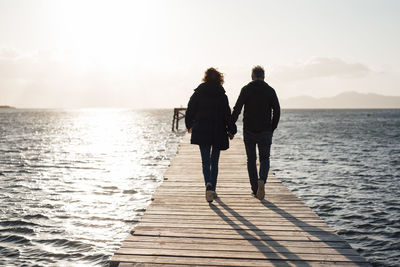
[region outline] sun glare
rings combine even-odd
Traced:
[[[144,44],[143,39],[146,39],[146,43],[154,43],[158,37],[151,31],[157,27],[157,21],[150,18],[147,14],[157,12],[151,2],[135,1],[117,1],[113,2],[95,1],[66,1],[61,2],[57,1],[53,5],[52,9],[55,23],[54,28],[61,32],[59,43],[67,49],[72,51],[78,61],[82,61],[82,57],[86,57],[93,63],[111,67],[113,68],[124,67],[135,62],[143,61],[149,53],[150,46]]]

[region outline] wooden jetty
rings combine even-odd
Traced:
[[[206,202],[199,150],[197,146],[190,145],[188,134],[183,137],[176,156],[165,173],[163,182],[153,195],[153,200],[139,223],[132,231],[112,258],[110,266],[193,265],[220,266],[370,266],[346,241],[341,238],[318,216],[308,207],[288,190],[271,172],[266,185],[266,199],[261,201],[251,196],[246,165],[245,149],[242,140],[238,138],[232,140],[230,149],[221,153],[217,190],[219,197],[210,204]]]

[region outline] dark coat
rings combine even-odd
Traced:
[[[280,117],[280,105],[275,90],[265,82],[260,80],[256,80],[243,87],[235,105],[233,109],[232,118],[235,123],[238,118],[244,104],[243,125],[243,129],[256,133],[266,131],[273,131],[277,128]]]
[[[229,148],[229,141],[227,132],[234,134],[236,134],[237,129],[232,120],[230,106],[224,89],[221,85],[207,82],[199,85],[191,97],[188,104],[185,117],[185,122],[187,129],[192,128],[191,143],[201,145],[212,145],[221,150],[225,150]]]

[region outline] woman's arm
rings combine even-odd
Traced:
[[[190,134],[192,128],[194,119],[197,111],[197,95],[195,91],[191,97],[188,103],[187,108],[185,115],[185,125],[189,132],[190,129]]]
[[[237,133],[237,128],[235,123],[231,114],[231,109],[229,105],[229,101],[226,95],[225,96],[225,123],[227,128],[228,134],[232,140],[233,136]]]

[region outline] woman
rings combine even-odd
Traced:
[[[189,100],[185,118],[186,127],[191,134],[191,144],[195,144],[199,145],[202,161],[202,167],[206,189],[206,200],[211,203],[216,195],[215,191],[217,182],[218,168],[218,163],[221,150],[225,150],[229,148],[228,134],[231,139],[237,131],[236,126],[232,121],[231,116],[231,111],[228,100],[223,87],[224,79],[223,74],[218,71],[214,68],[209,68],[205,73],[202,84],[199,85]]]

